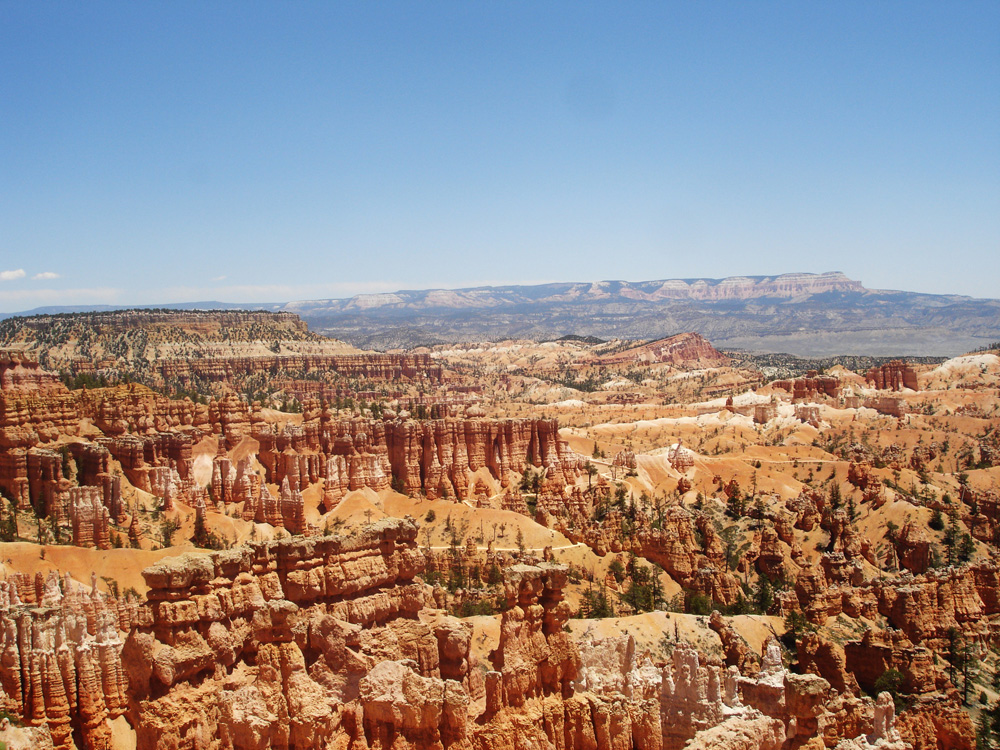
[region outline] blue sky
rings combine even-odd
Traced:
[[[46,3],[0,1],[0,311],[55,304],[131,304],[202,300],[283,301],[406,288],[556,281],[712,277],[840,270],[872,287],[1000,297],[1000,2],[419,3],[245,2]]]

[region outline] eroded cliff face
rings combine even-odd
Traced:
[[[5,442],[0,448],[1,522],[17,507],[23,520],[32,510],[76,545],[103,549],[127,537],[147,549],[161,544],[139,520],[138,495],[150,514],[178,506],[169,518],[231,525],[253,540],[269,532],[242,522],[268,524],[307,538],[265,543],[163,563],[147,570],[148,601],[116,602],[64,579],[11,577],[5,584],[2,703],[30,726],[1,728],[29,731],[38,747],[105,747],[108,735],[129,725],[147,749],[493,747],[599,748],[762,747],[902,747],[884,703],[861,698],[889,668],[899,670],[914,707],[901,719],[902,735],[915,747],[970,748],[971,725],[935,655],[956,630],[977,650],[995,643],[1000,584],[997,565],[976,553],[973,565],[933,568],[934,535],[916,503],[893,534],[881,540],[829,491],[802,482],[797,497],[775,493],[739,510],[740,486],[721,458],[709,484],[705,456],[680,446],[680,438],[656,456],[619,444],[603,474],[586,474],[585,460],[560,439],[553,419],[485,419],[482,407],[464,409],[466,418],[409,420],[403,401],[366,412],[383,418],[348,418],[317,397],[302,398],[302,416],[270,412],[231,393],[202,404],[164,398],[139,385],[73,391],[26,365],[0,393]],[[433,522],[428,511],[425,549],[416,550],[416,525],[407,519],[369,524],[351,537],[320,536],[323,517],[353,490],[393,488],[418,497],[384,503],[387,509],[447,498],[471,508],[516,511],[603,556],[632,553],[659,566],[690,596],[742,608],[748,584],[763,577],[792,586],[774,593],[771,615],[798,613],[821,629],[798,642],[798,676],[783,671],[772,646],[759,655],[737,632],[738,621],[716,614],[708,623],[722,644],[722,659],[680,645],[653,660],[628,637],[574,640],[567,631],[566,570],[521,552],[516,557],[467,535],[464,550],[432,548]],[[865,517],[899,500],[880,467],[929,472],[948,454],[941,440],[904,445],[857,444],[849,429],[842,443],[843,466],[822,466]],[[956,517],[978,539],[993,545],[999,506],[985,482],[959,482]],[[488,658],[471,646],[484,632],[483,621],[446,616],[487,601],[505,610],[488,629],[495,648]],[[471,574],[449,594],[421,583],[451,574],[459,554]],[[653,461],[671,480],[656,498],[639,496]],[[849,618],[872,629],[852,642],[830,635]],[[792,412],[776,402],[760,405],[760,429]],[[827,406],[799,405],[795,415],[818,430]],[[973,446],[978,457],[997,440],[976,432]],[[724,532],[730,521],[743,531],[736,542]],[[950,504],[933,498],[923,515]]]
[[[356,701],[364,688],[362,679],[390,654],[409,672],[441,681],[438,636],[433,628],[417,618],[431,589],[413,578],[422,568],[414,523],[395,519],[380,522],[353,537],[256,544],[228,552],[170,560],[143,571],[151,592],[124,647],[123,658],[129,679],[130,719],[138,732],[141,748],[170,748],[197,736],[196,748],[325,747],[338,734],[364,732]],[[461,625],[448,623],[461,637]]]
[[[905,388],[915,391],[919,388],[916,374],[910,365],[899,360],[895,360],[879,367],[870,369],[865,378],[877,388],[883,390],[899,391]]]
[[[694,649],[680,644],[666,663],[653,664],[629,636],[576,643],[564,627],[571,611],[563,600],[567,569],[555,564],[515,565],[504,571],[506,609],[500,618],[498,643],[485,664],[471,650],[472,626],[433,608],[433,590],[417,578],[424,565],[415,521],[385,518],[350,535],[258,543],[227,551],[167,559],[143,571],[149,590],[146,602],[116,602],[70,581],[18,579],[0,583],[0,657],[4,707],[47,735],[59,750],[110,749],[111,723],[122,716],[135,732],[139,750],[221,750],[339,748],[375,750],[393,748],[519,748],[679,750],[682,746],[796,748],[807,738],[821,736],[829,742],[860,736],[879,747],[903,750],[894,726],[891,700],[874,702],[836,691],[821,677],[784,671],[776,641],[769,641],[755,675],[706,663]]]
[[[60,384],[47,391],[16,388],[0,390],[0,449],[17,449],[55,440],[61,435],[77,435],[80,428],[77,399]]]
[[[17,347],[0,353],[0,387],[14,383],[45,391],[53,382],[29,357],[39,358],[43,366],[77,378],[77,382],[134,382],[176,393],[195,391],[221,395],[228,391],[256,392],[265,381],[305,379],[331,393],[343,388],[348,381],[403,385],[440,386],[446,377],[443,366],[428,354],[362,352],[340,341],[309,332],[305,323],[294,314],[241,311],[172,311],[134,310],[57,316],[17,317],[0,322],[0,346]]]
[[[0,391],[9,391],[13,390],[30,391],[41,393],[60,392],[66,390],[56,375],[41,368],[36,360],[27,354],[16,350],[0,350]]]
[[[0,392],[0,449],[24,448],[57,440],[61,436],[80,436],[87,420],[107,436],[189,428],[206,429],[211,427],[207,407],[193,404],[190,400],[171,400],[137,384],[90,390],[67,391],[61,384],[46,391],[16,388]],[[223,423],[220,415],[215,423]]]
[[[411,381],[439,384],[443,377],[443,367],[425,354],[366,354],[322,355],[294,354],[269,357],[260,356],[252,357],[179,358],[159,360],[154,363],[154,370],[162,381],[178,381],[186,385],[196,380],[211,382],[236,383],[241,377],[260,374],[277,375],[284,372],[305,373],[336,373],[344,377],[403,382]]]
[[[629,516],[620,510],[601,511],[602,517],[598,523],[586,523],[587,514],[564,512],[547,523],[574,541],[582,541],[600,554],[632,552],[659,565],[675,580],[691,591],[707,595],[711,600],[727,604],[733,604],[741,594],[740,584],[725,564],[725,554],[714,528],[706,524],[698,525],[698,515],[680,507],[669,507],[656,518],[638,509]],[[621,532],[623,523],[632,525],[634,532],[626,537]],[[566,509],[575,510],[572,502],[564,504]],[[549,499],[545,508],[550,508],[555,504]],[[697,531],[701,534],[701,544],[696,539]]]
[[[710,342],[697,333],[684,333],[655,341],[617,353],[601,357],[599,361],[605,365],[629,363],[656,364],[666,363],[678,366],[712,367],[727,364],[729,359],[713,347]]]
[[[900,716],[899,727],[900,735],[917,750],[937,750],[937,748],[954,748],[958,750],[972,750],[977,747],[975,728],[967,712],[962,710],[955,696],[932,696],[918,700],[907,712]]]
[[[0,394],[0,488],[19,511],[31,510],[51,520],[56,539],[62,531],[80,546],[110,547],[109,523],[127,523],[129,509],[122,504],[122,482],[162,499],[161,509],[170,510],[177,500],[204,511],[214,500],[217,510],[239,502],[244,520],[266,523],[297,533],[307,532],[301,492],[310,485],[322,482],[324,508],[331,509],[350,491],[366,488],[382,491],[393,485],[402,492],[463,499],[473,496],[485,477],[508,488],[528,463],[545,471],[546,487],[560,491],[580,477],[581,459],[559,438],[556,420],[439,419],[416,421],[387,414],[385,419],[344,419],[316,398],[306,400],[303,424],[274,426],[264,421],[260,408],[231,393],[202,404],[166,398],[138,384],[71,392],[26,357],[7,355],[6,384]],[[213,463],[211,484],[207,488],[194,481],[192,447],[210,434],[217,437],[220,450]],[[228,458],[227,453],[247,438],[257,440],[259,463]],[[377,367],[417,367],[422,361],[410,364],[390,358]]]
[[[84,749],[105,750],[111,747],[111,721],[125,713],[127,684],[120,657],[122,642],[120,628],[127,631],[130,626],[130,604],[111,600],[97,591],[96,582],[88,589],[69,578],[61,579],[53,573],[43,582],[40,573],[37,581],[26,578],[0,581],[0,703],[6,711],[38,730],[36,738],[42,748],[49,739],[56,748],[72,748],[74,733]]]
[[[1000,614],[1000,603],[997,599],[999,573],[996,563],[983,561],[972,565],[933,570],[918,576],[906,573],[894,579],[851,580],[830,565],[805,569],[798,576],[792,608],[801,610],[814,623],[822,625],[830,618],[845,613],[852,617],[885,617],[889,625],[899,630],[899,638],[934,649],[942,649],[947,643],[950,630],[956,630],[972,641],[985,646],[993,640],[992,616]]]
[[[324,413],[298,427],[285,425],[279,431],[267,424],[252,433],[260,445],[259,458],[267,471],[268,481],[277,484],[288,478],[297,487],[324,479],[325,502],[330,508],[349,491],[366,487],[379,490],[388,488],[393,479],[402,492],[425,494],[429,499],[444,497],[465,499],[474,491],[475,474],[483,468],[504,487],[509,487],[514,473],[518,479],[526,464],[546,469],[546,481],[560,488],[573,483],[580,474],[583,461],[559,438],[557,421],[540,419],[500,420],[473,419],[409,420],[337,420]]]
[[[825,375],[819,375],[817,371],[808,371],[806,376],[797,378],[776,380],[771,383],[772,388],[779,388],[791,394],[793,401],[824,396],[835,399],[840,396],[841,387],[840,380],[836,377]]]
[[[348,538],[338,537],[256,544],[233,551],[166,561],[143,572],[152,590],[122,651],[129,682],[129,718],[137,730],[140,748],[302,748],[475,747],[469,705],[488,696],[481,671],[470,654],[471,627],[428,607],[432,589],[414,578],[423,569],[424,557],[416,545],[417,524],[407,520],[385,519]],[[519,625],[506,624],[496,659],[511,686],[544,694],[576,673],[571,655],[565,659],[567,636],[560,628],[568,611],[554,615],[561,580],[541,568],[524,568],[510,583],[511,612],[520,611]]]

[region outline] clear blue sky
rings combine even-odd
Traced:
[[[0,2],[0,311],[54,304],[286,300],[346,296],[363,291],[563,280],[643,279],[840,270],[872,287],[1000,297],[1000,2],[609,2],[605,3],[483,2]]]

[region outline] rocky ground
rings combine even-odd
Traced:
[[[989,350],[935,364],[888,363],[860,373],[838,366],[775,382],[749,362],[734,363],[695,334],[657,342],[509,341],[382,354],[343,351],[336,360],[258,363],[271,355],[216,351],[211,387],[183,396],[167,384],[126,382],[87,388],[37,363],[37,341],[0,353],[0,738],[10,748],[528,748],[970,748],[992,742],[1000,616],[1000,356]],[[248,398],[245,375],[259,378]]]

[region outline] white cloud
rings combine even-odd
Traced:
[[[219,282],[223,281],[227,279],[227,275],[223,275],[212,278],[211,281],[215,282]]]
[[[9,281],[23,278],[27,275],[24,269],[18,269],[16,270],[12,270],[0,271],[0,280],[5,281]]]
[[[38,273],[31,277],[33,281],[34,280],[51,280],[55,279],[60,278],[60,274],[49,271]]]

